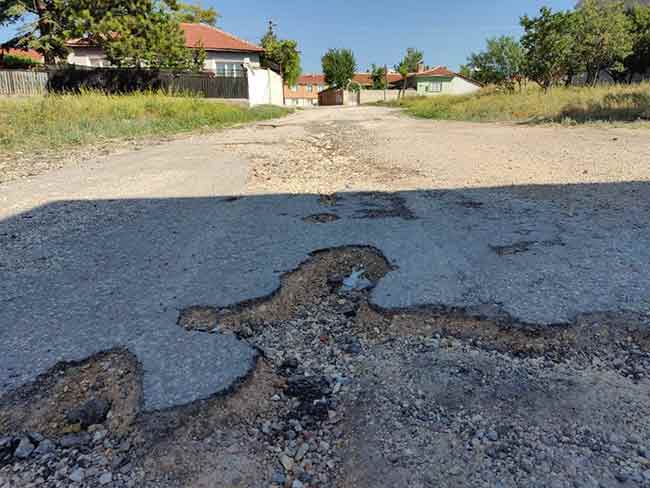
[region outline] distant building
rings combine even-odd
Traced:
[[[365,89],[373,89],[373,82],[372,73],[358,73],[354,75],[354,76],[352,81],[358,84]],[[403,80],[402,76],[399,73],[389,72],[387,76],[389,85],[398,83],[399,81]]]
[[[320,74],[306,74],[300,76],[296,83],[290,86],[284,85],[285,104],[288,106],[305,107],[318,105],[318,93],[328,88],[326,84],[324,75]]]
[[[447,94],[452,95],[460,95],[473,93],[481,89],[483,85],[476,81],[454,72],[442,66],[431,69],[421,69],[417,72],[409,75],[407,81],[407,89],[416,89],[419,96],[431,96]],[[402,88],[403,84],[403,80],[391,85],[395,88]]]

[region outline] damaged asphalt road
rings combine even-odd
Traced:
[[[199,305],[222,307],[274,293],[283,274],[298,267],[315,250],[354,245],[378,248],[393,267],[372,292],[371,303],[382,310],[428,306],[440,310],[460,309],[469,316],[500,317],[519,325],[554,326],[571,323],[579,316],[596,312],[646,314],[650,309],[650,192],[643,182],[574,185],[566,191],[573,202],[569,212],[562,199],[530,199],[516,187],[493,187],[438,191],[435,187],[396,193],[338,193],[333,205],[316,195],[246,194],[247,162],[221,150],[209,139],[190,146],[182,140],[133,155],[122,155],[107,163],[68,169],[3,186],[0,231],[0,394],[36,379],[59,362],[79,361],[99,352],[125,346],[143,364],[144,410],[166,409],[227,391],[248,375],[256,361],[257,351],[232,335],[207,335],[183,330],[177,323],[181,310]],[[596,203],[596,196],[606,192],[611,203],[633,191],[639,197],[636,206]],[[329,213],[328,219],[308,218]]]

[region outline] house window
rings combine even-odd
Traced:
[[[427,92],[438,93],[442,92],[443,86],[442,82],[440,81],[433,81],[428,84],[426,90]]]
[[[318,92],[324,91],[325,89],[326,88],[322,85],[319,85],[318,88]]]
[[[234,77],[236,78],[244,76],[244,70],[241,64],[235,63],[216,63],[216,72],[217,76],[226,77]]]
[[[312,91],[313,93],[313,85],[307,85],[307,91],[311,93]]]
[[[291,91],[293,92],[297,92],[298,90],[298,86],[296,85],[292,85],[290,88]]]

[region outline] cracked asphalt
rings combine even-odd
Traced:
[[[500,127],[513,133],[508,137],[491,126],[434,123],[407,119],[386,108],[303,111],[277,122],[189,138],[0,185],[0,394],[33,380],[59,362],[73,362],[116,347],[127,347],[143,365],[145,410],[159,410],[185,404],[232,388],[254,368],[257,351],[232,335],[209,335],[185,331],[176,324],[181,309],[196,305],[224,306],[274,293],[283,274],[297,267],[315,250],[352,245],[377,247],[394,267],[371,294],[373,305],[387,309],[427,306],[440,310],[460,309],[469,315],[505,315],[516,324],[558,327],[591,313],[634,313],[644,318],[650,310],[650,171],[643,172],[644,139],[642,131]],[[305,165],[329,160],[333,179],[350,182],[335,188],[338,198],[325,203],[311,185],[290,192],[270,176],[261,182],[259,165],[290,165],[289,157],[302,158],[295,144],[310,148],[315,133],[323,148],[304,155]],[[604,154],[602,163],[594,163],[593,154],[586,159],[598,169],[585,178],[524,177],[523,160],[537,171],[543,162],[558,157],[543,141],[557,141],[557,147],[574,148],[565,163],[582,171],[581,146]],[[372,175],[374,166],[391,169],[379,188],[363,175],[336,174],[341,161]],[[494,180],[487,178],[485,164],[500,156],[523,177],[506,185],[499,167],[493,166]],[[621,140],[613,160],[590,142],[614,134]],[[469,181],[436,180],[436,175],[451,175],[449,160]],[[404,172],[416,176],[390,183],[404,153]],[[337,216],[322,223],[308,217],[325,213]],[[245,152],[228,146],[246,140]],[[615,167],[613,175],[598,164]],[[388,133],[404,139],[387,141]],[[512,143],[513,154],[501,152]]]

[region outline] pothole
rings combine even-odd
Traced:
[[[362,195],[362,203],[366,208],[357,211],[357,218],[364,219],[376,219],[399,218],[406,220],[414,220],[417,218],[413,211],[407,206],[405,198],[396,194],[370,193]]]
[[[177,324],[187,330],[210,331],[239,330],[243,336],[248,336],[251,327],[261,326],[265,321],[287,319],[291,317],[297,307],[313,304],[332,294],[334,290],[342,286],[345,280],[355,273],[359,273],[373,286],[392,269],[390,265],[381,252],[374,248],[354,246],[322,250],[311,253],[311,257],[297,269],[282,276],[280,287],[270,296],[246,301],[227,307],[193,306],[181,311]]]
[[[317,214],[314,214],[303,218],[302,220],[307,223],[318,224],[330,223],[341,219],[338,215],[329,213],[321,213]]]

